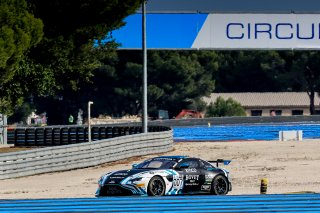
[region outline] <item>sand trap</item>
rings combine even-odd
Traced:
[[[230,171],[233,187],[231,195],[248,194],[258,194],[260,191],[260,182],[261,178],[267,178],[269,181],[267,194],[272,194],[302,192],[315,192],[320,193],[320,140],[307,140],[309,141],[295,142],[262,141],[252,142],[209,142],[175,143],[174,150],[162,155],[186,155],[199,157],[208,160],[214,160],[218,158],[228,159],[232,160],[231,164],[225,167]],[[20,178],[4,180],[0,180],[0,199],[12,199],[55,198],[93,197],[97,186],[97,180],[102,174],[112,170],[125,169],[129,169],[133,163],[136,163],[148,158],[156,155],[149,155],[144,157],[134,158],[117,162],[109,163],[101,166],[64,172],[45,174]]]

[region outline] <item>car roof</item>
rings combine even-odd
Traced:
[[[190,158],[187,156],[180,156],[176,155],[178,156],[162,156],[154,157],[154,159],[161,158],[176,159],[181,159]]]

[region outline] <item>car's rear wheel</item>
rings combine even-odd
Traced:
[[[228,181],[226,177],[222,175],[217,175],[212,182],[211,190],[211,194],[218,195],[224,195],[228,193]]]
[[[147,191],[149,196],[161,196],[165,195],[165,184],[164,180],[160,177],[158,176],[154,176],[149,182],[148,187],[148,191]]]

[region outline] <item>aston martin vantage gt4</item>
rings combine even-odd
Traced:
[[[224,160],[220,159],[213,161],[207,161],[197,158],[182,156],[161,156],[146,160],[139,164],[132,165],[132,169],[110,172],[103,175],[98,182],[99,186],[96,192],[96,196],[111,196],[122,195],[126,196],[133,195],[140,195],[159,196],[168,195],[191,194],[200,194],[205,193],[217,195],[224,195],[231,191],[232,187],[229,176],[229,172],[225,169],[219,167],[219,163],[229,164],[230,160]]]

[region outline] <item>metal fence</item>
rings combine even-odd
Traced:
[[[173,137],[172,130],[161,132],[154,132],[131,135],[95,141],[88,143],[83,143],[60,146],[32,149],[32,150],[9,153],[0,153],[0,179],[12,178],[50,172],[62,171],[87,167],[99,165],[100,164],[114,161],[124,159],[135,156],[142,156],[148,154],[153,154],[170,151],[173,147]]]
[[[58,126],[54,127],[39,127],[13,128],[9,128],[7,134],[8,144],[13,144],[16,146],[49,146],[64,145],[80,143],[88,141],[88,127],[82,126]],[[91,126],[91,140],[93,141],[100,140],[122,136],[128,135],[132,135],[142,133],[142,126],[106,126],[100,125],[98,126]],[[160,126],[148,126],[148,132],[156,132],[167,131],[171,129],[168,127]]]

